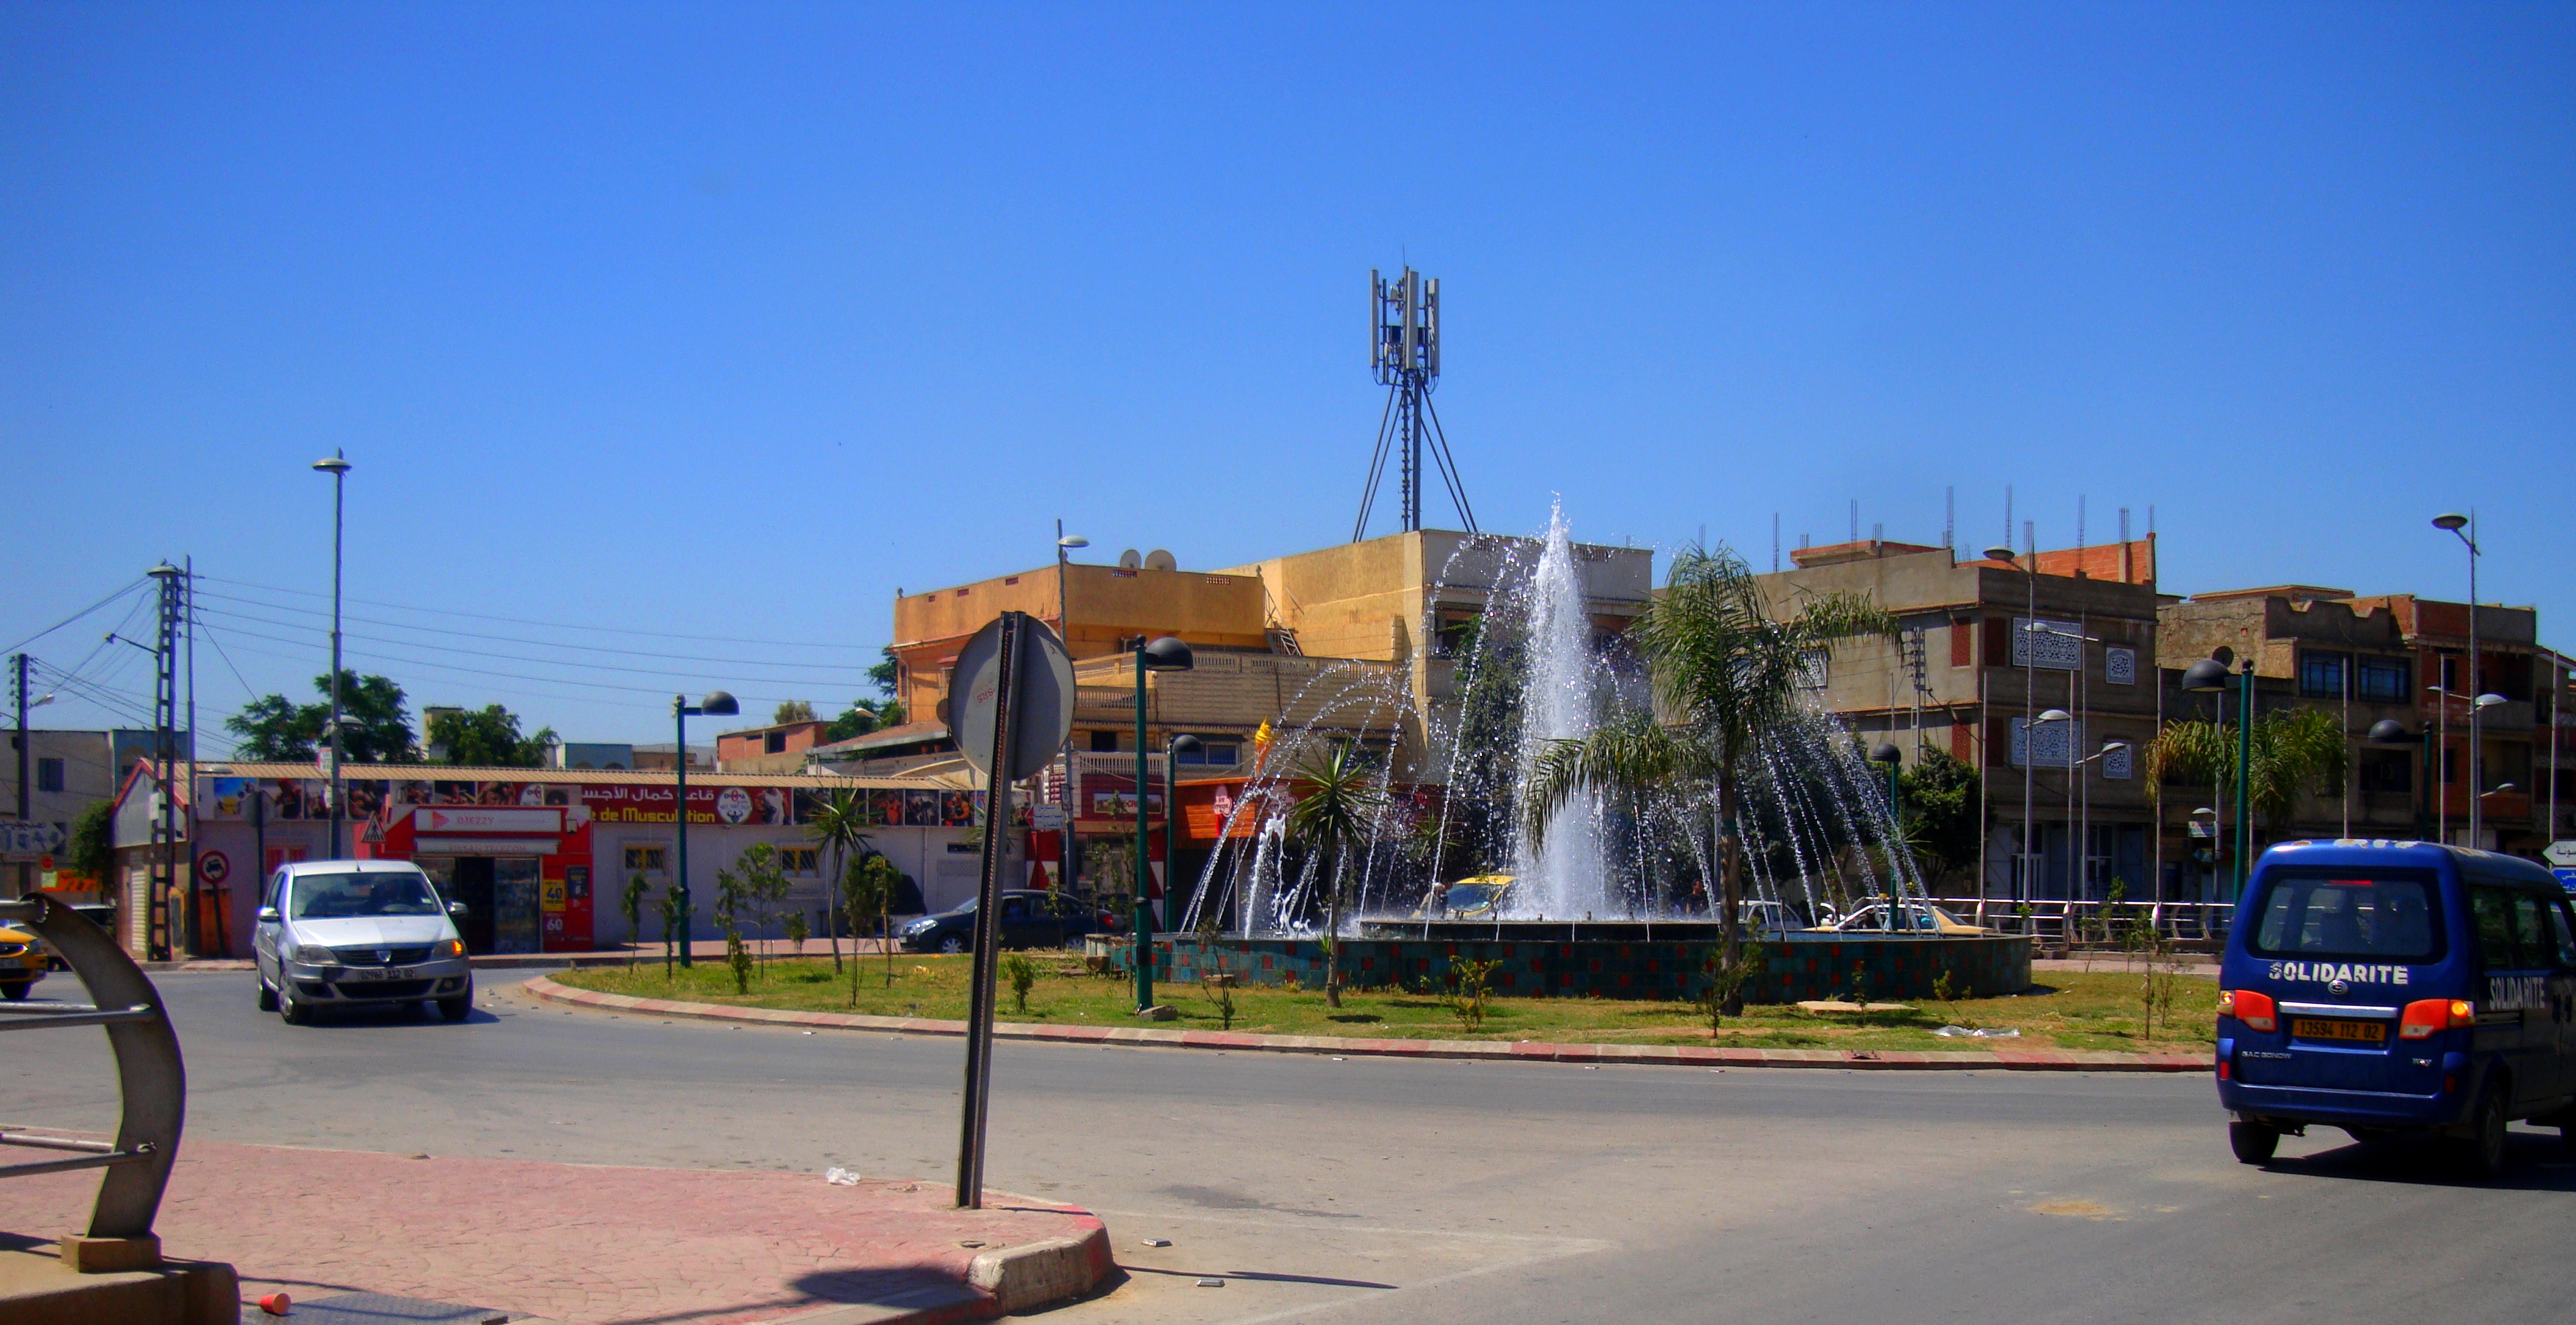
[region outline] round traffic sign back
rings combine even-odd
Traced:
[[[1020,616],[1021,683],[1015,720],[1015,749],[1003,777],[1015,782],[1041,770],[1055,755],[1071,731],[1075,687],[1070,658],[1056,634],[1036,617]],[[988,773],[1000,687],[1000,644],[1003,621],[996,617],[963,647],[955,661],[947,707],[951,734],[961,752],[978,771]]]

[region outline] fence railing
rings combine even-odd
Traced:
[[[2062,947],[2117,940],[2120,935],[2139,925],[2149,925],[2176,942],[2216,942],[2225,938],[2234,910],[2233,904],[2201,902],[2108,902],[2092,900],[2036,899],[2023,902],[1996,898],[1935,898],[1932,902],[1976,924],[2008,933],[2028,934],[2045,944]]]

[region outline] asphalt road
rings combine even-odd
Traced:
[[[1114,1292],[1046,1314],[1050,1322],[1307,1320],[1915,1322],[2519,1322],[2562,1318],[2576,1282],[2565,1217],[2576,1172],[2552,1133],[2518,1134],[2515,1174],[2489,1187],[2455,1182],[2439,1154],[2313,1133],[2264,1170],[2233,1163],[2208,1081],[2197,1077],[1682,1069],[1390,1061],[1008,1044],[996,1048],[991,1184],[1082,1203],[1107,1215],[1126,1274]],[[954,1041],[706,1026],[557,1009],[516,996],[511,972],[466,1025],[388,1015],[294,1029],[256,1011],[247,974],[164,975],[192,1079],[189,1135],[246,1142],[610,1163],[860,1172],[949,1179],[962,1048]],[[97,1128],[114,1117],[104,1040],[62,1031],[13,1041],[3,1122]],[[59,976],[41,991],[60,998],[77,989]]]

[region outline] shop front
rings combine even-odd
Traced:
[[[593,946],[590,821],[570,806],[572,788],[549,787],[538,790],[538,799],[559,799],[565,804],[502,806],[416,806],[386,816],[362,845],[375,857],[413,860],[435,881],[442,895],[467,906],[457,925],[470,953],[512,954],[588,950]]]

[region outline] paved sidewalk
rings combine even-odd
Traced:
[[[1170,1048],[1360,1056],[1711,1067],[1830,1068],[1852,1070],[1980,1070],[2120,1072],[2207,1072],[2213,1066],[2208,1056],[2043,1049],[2007,1049],[1979,1052],[1739,1048],[1291,1036],[1131,1027],[1000,1022],[993,1030],[997,1038],[1084,1043],[1110,1042]],[[842,1030],[962,1036],[967,1026],[962,1021],[777,1010],[631,997],[578,989],[537,976],[521,984],[535,998],[574,1006],[665,1017]]]
[[[990,1317],[995,1304],[966,1284],[970,1263],[981,1252],[1062,1237],[1106,1236],[1098,1218],[1076,1208],[988,1192],[985,1211],[959,1211],[944,1183],[874,1180],[831,1186],[820,1173],[740,1172],[615,1167],[246,1145],[185,1139],[156,1227],[169,1256],[227,1261],[238,1269],[244,1302],[281,1289],[300,1299],[344,1291],[369,1291],[495,1308],[582,1325],[649,1322],[717,1325],[782,1320],[843,1304],[872,1304],[913,1325]],[[0,1226],[48,1239],[84,1223],[98,1186],[95,1173],[66,1173],[18,1179]]]
[[[664,959],[659,944],[641,948],[531,954],[478,954],[467,959],[474,970],[501,969],[651,965]],[[192,958],[173,961],[140,963],[146,972],[215,972],[252,970],[254,963],[246,958]],[[808,939],[800,950],[788,940],[746,941],[745,948],[756,954],[778,957],[828,958],[831,952],[821,940]],[[691,945],[692,960],[724,962],[728,950],[722,941],[699,941]],[[880,955],[884,949],[875,938],[855,941],[843,938],[840,949],[845,956],[855,950],[864,955]]]

